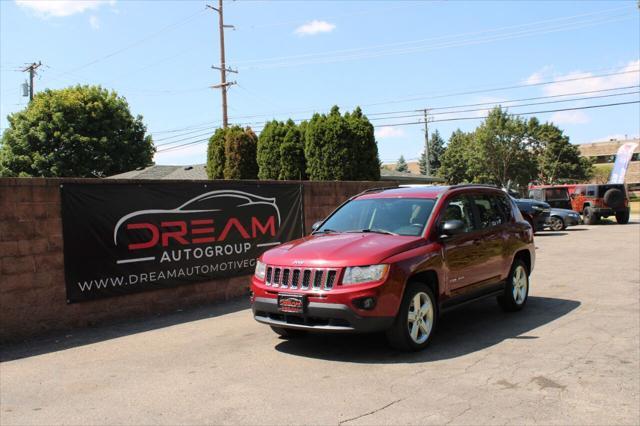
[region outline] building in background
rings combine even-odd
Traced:
[[[589,158],[594,161],[594,165],[598,168],[605,168],[609,171],[613,166],[616,154],[621,145],[631,142],[634,142],[639,144],[635,149],[627,170],[625,181],[631,191],[638,192],[640,189],[640,139],[626,139],[622,140],[616,139],[602,142],[587,143],[578,145],[581,156]]]

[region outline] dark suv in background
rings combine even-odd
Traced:
[[[571,195],[572,210],[583,214],[584,222],[589,225],[596,224],[603,217],[615,216],[616,220],[619,224],[628,224],[630,213],[629,201],[626,188],[624,184],[595,184],[591,185],[577,185],[574,191]]]

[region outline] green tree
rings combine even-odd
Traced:
[[[536,118],[531,118],[528,124],[530,136],[537,145],[538,155],[537,154],[538,180],[542,183],[549,184],[558,182],[560,180],[568,180],[583,181],[587,180],[591,177],[592,169],[592,164],[590,160],[581,156],[577,146],[570,143],[569,138],[558,127],[551,123],[540,124]]]
[[[116,174],[151,165],[155,149],[150,135],[145,135],[146,129],[141,116],[133,117],[126,100],[115,92],[106,90],[99,86],[77,86],[58,90],[46,90],[37,94],[26,109],[8,116],[9,127],[2,136],[0,144],[0,175],[5,176],[79,177],[101,177]]]
[[[307,165],[307,174],[311,180],[374,180],[379,179],[379,167],[377,147],[373,133],[373,127],[359,108],[343,116],[341,115],[338,107],[334,106],[328,115],[320,114],[315,114],[304,128],[305,154]]]
[[[527,123],[520,117],[510,115],[499,106],[491,110],[486,120],[474,131],[472,148],[469,152],[469,174],[474,182],[495,184],[499,186],[506,186],[509,182],[522,186],[526,185],[536,175],[537,165],[535,154],[535,141],[528,137]]]
[[[359,106],[351,113],[344,114],[347,122],[352,145],[351,152],[356,167],[353,178],[355,180],[368,180],[375,181],[380,179],[380,164],[377,146],[375,139],[374,127],[363,113]]]
[[[444,146],[444,142],[437,129],[431,136],[429,140],[429,166],[431,175],[437,175],[441,164],[443,154],[445,150]],[[426,150],[423,150],[419,159],[419,170],[422,175],[427,175],[427,157]]]
[[[286,124],[287,131],[285,135],[282,143],[279,148],[281,161],[280,166],[280,170],[278,178],[282,180],[301,180],[306,179],[306,163],[304,155],[304,145],[303,134],[299,128],[291,119]]]
[[[257,149],[257,137],[253,131],[249,128],[243,129],[239,126],[233,126],[226,129],[225,134],[225,156],[224,179],[256,179],[258,174],[258,167],[256,159]]]
[[[275,180],[279,178],[280,174],[282,158],[280,149],[288,130],[284,123],[276,120],[272,120],[265,125],[258,138],[257,153],[257,161],[259,169],[258,178],[266,180]]]
[[[441,159],[441,166],[439,170],[439,174],[444,177],[449,184],[455,184],[472,181],[469,175],[469,153],[473,141],[472,134],[466,133],[458,129],[451,135]]]
[[[395,170],[399,172],[408,172],[408,166],[405,160],[403,155],[401,155],[398,160],[395,167]]]
[[[209,179],[224,179],[225,155],[225,130],[219,127],[209,139],[207,155],[207,166],[206,168]]]

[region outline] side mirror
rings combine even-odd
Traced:
[[[311,228],[311,231],[314,232],[319,228],[322,223],[322,221],[318,221],[314,223]]]
[[[441,229],[441,238],[446,238],[454,236],[464,232],[466,226],[463,221],[457,220],[448,220],[442,224]]]

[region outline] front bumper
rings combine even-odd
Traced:
[[[258,322],[277,327],[325,332],[357,332],[362,333],[383,331],[391,327],[395,317],[361,317],[349,307],[343,304],[315,302],[309,302],[304,315],[300,314],[287,314],[279,312],[276,298],[255,297],[252,306],[253,315]]]

